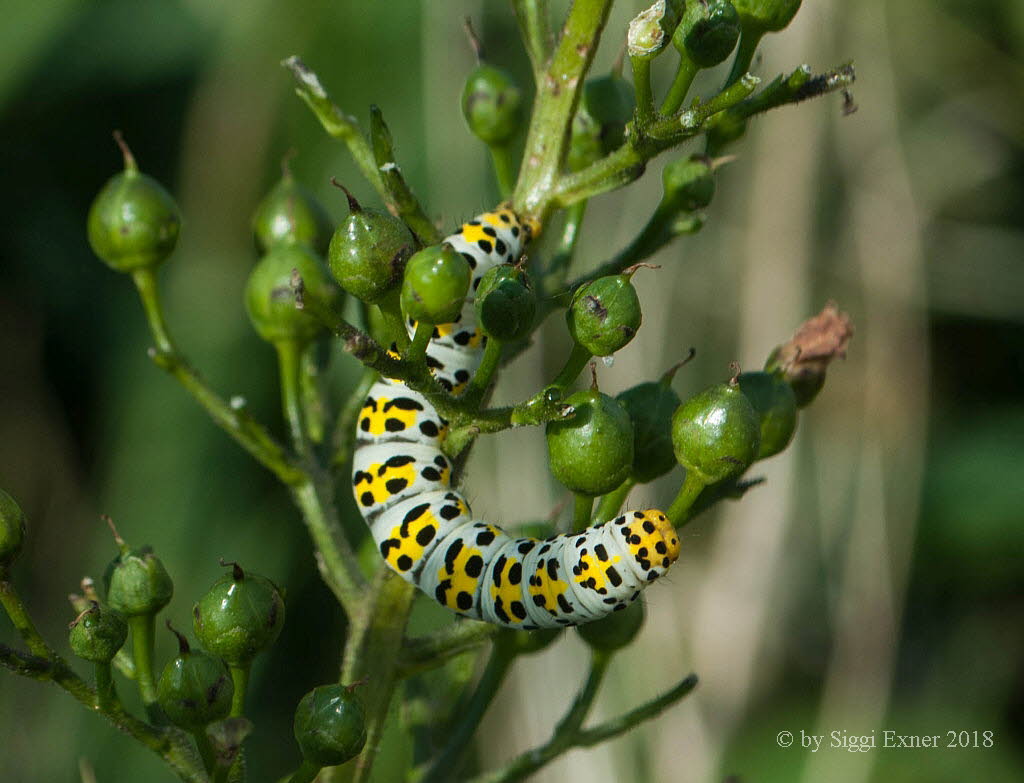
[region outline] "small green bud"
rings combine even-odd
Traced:
[[[537,300],[529,279],[523,269],[508,264],[494,267],[484,274],[475,294],[475,305],[478,322],[487,336],[500,341],[515,340],[525,336],[532,326],[536,313]]]
[[[419,251],[410,258],[406,266],[401,291],[401,305],[403,313],[409,318],[431,324],[451,323],[458,317],[467,294],[471,277],[471,269],[465,258],[446,242]]]
[[[118,612],[112,609],[101,609],[97,602],[92,601],[91,606],[79,615],[70,625],[69,641],[71,648],[75,655],[86,660],[99,663],[109,663],[125,643],[128,632],[128,626],[124,617]]]
[[[107,566],[104,576],[108,606],[128,617],[156,614],[169,603],[173,593],[173,583],[162,563],[153,553],[152,547],[146,546],[131,550],[118,538],[121,553]]]
[[[757,459],[764,459],[780,452],[787,447],[794,435],[797,422],[797,406],[794,391],[779,374],[758,371],[741,373],[738,377],[740,388],[750,401],[759,418],[760,426],[760,443]]]
[[[234,691],[234,686],[227,667],[223,661],[202,651],[192,651],[185,637],[175,631],[168,622],[168,626],[179,639],[179,654],[166,665],[159,679],[157,689],[158,702],[169,720],[177,726],[190,731],[200,730],[209,723],[226,718],[230,712]]]
[[[596,356],[611,355],[626,345],[632,340],[641,324],[642,316],[639,298],[628,273],[602,277],[578,288],[574,294],[566,315],[569,331],[575,341]]]
[[[634,453],[632,476],[638,483],[647,483],[670,471],[676,464],[671,438],[672,416],[680,404],[680,398],[667,382],[645,382],[624,391],[615,398],[626,410],[632,422],[634,437]]]
[[[672,38],[673,33],[679,23],[684,4],[683,0],[657,0],[650,7],[642,12],[629,23],[627,34],[627,51],[630,57],[648,60],[653,58],[663,50]]]
[[[613,398],[592,389],[575,393],[564,401],[575,409],[574,415],[567,419],[549,422],[545,427],[550,469],[557,480],[571,490],[585,495],[596,496],[610,492],[621,484],[629,474],[633,464],[634,447],[632,422],[623,406]]]
[[[193,608],[194,632],[204,648],[233,666],[247,665],[256,654],[272,645],[280,633],[285,619],[285,605],[278,588],[267,578],[252,572],[245,572],[236,564],[232,564],[232,572],[218,580]]]
[[[580,102],[572,123],[567,165],[571,171],[579,171],[622,145],[625,137],[625,129],[633,114],[635,101],[631,84],[619,75],[611,74],[587,80],[581,93]]]
[[[640,632],[645,620],[645,609],[642,601],[634,601],[623,609],[615,611],[602,619],[578,626],[577,632],[587,645],[600,652],[610,653],[628,646]]]
[[[711,202],[715,193],[715,182],[714,175],[709,159],[699,155],[694,155],[688,158],[677,159],[666,165],[662,172],[663,188],[662,204],[675,211],[691,212],[707,207]]]
[[[26,529],[26,523],[24,514],[15,500],[0,488],[0,569],[9,566],[19,555],[23,545]]]
[[[481,62],[473,70],[467,78],[461,97],[462,113],[471,132],[487,144],[493,146],[505,146],[512,140],[522,125],[522,92],[511,74],[503,70]]]
[[[257,206],[253,219],[253,230],[257,247],[261,253],[265,253],[278,244],[300,243],[305,245],[321,256],[326,253],[332,232],[332,222],[326,211],[310,190],[297,182],[289,169],[285,165],[283,176]]]
[[[368,304],[377,304],[400,285],[405,264],[415,247],[414,237],[402,221],[388,213],[363,208],[346,189],[351,214],[338,227],[330,241],[328,260],[333,278],[349,293]]]
[[[296,307],[292,281],[292,270],[297,270],[302,279],[305,290],[329,306],[335,306],[341,292],[331,280],[323,263],[309,248],[300,244],[277,244],[263,257],[250,273],[245,290],[245,303],[251,322],[261,338],[270,342],[293,340],[305,344],[326,333],[327,329],[311,314]]]
[[[677,461],[688,471],[692,471],[706,484],[712,484],[738,474],[747,468],[757,457],[760,438],[760,423],[755,409],[734,381],[713,386],[685,401],[675,412],[672,422],[672,440]]]
[[[295,712],[293,728],[295,737],[304,758],[308,761],[319,766],[335,766],[346,762],[358,755],[365,743],[367,735],[364,708],[350,686],[332,684],[314,688],[301,699]]]
[[[125,161],[124,171],[109,179],[91,205],[87,221],[88,238],[94,253],[115,271],[129,273],[139,269],[157,266],[172,253],[177,243],[181,222],[180,212],[172,197],[155,179],[139,172],[135,160],[118,133],[115,138],[121,146]]]
[[[694,63],[703,68],[710,68],[724,61],[734,49],[740,34],[740,18],[735,6],[728,0],[709,0],[709,2],[693,2],[688,5],[681,22],[673,36],[673,44],[680,53],[690,58]]]
[[[778,32],[788,26],[801,6],[802,0],[733,0],[734,5],[744,25],[763,31],[772,32]]]

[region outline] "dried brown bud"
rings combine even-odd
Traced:
[[[823,386],[828,365],[835,357],[845,357],[848,344],[853,335],[853,325],[848,315],[840,311],[834,302],[828,302],[820,313],[804,322],[789,341],[777,347],[767,359],[765,371],[780,373],[793,388],[799,407],[804,407],[811,402]]]

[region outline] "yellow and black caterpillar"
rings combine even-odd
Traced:
[[[647,584],[663,575],[679,554],[679,538],[664,513],[657,510],[632,511],[580,533],[554,536],[548,539],[514,538],[496,525],[473,519],[466,499],[450,485],[451,467],[441,448],[448,424],[424,397],[397,381],[382,379],[371,388],[358,419],[353,471],[354,497],[388,566],[443,605],[464,615],[514,628],[533,629],[574,625],[595,620],[630,604]],[[472,269],[471,296],[485,272],[497,265],[514,262],[532,235],[532,226],[506,207],[477,216],[444,240],[464,256]],[[440,383],[457,395],[480,365],[484,336],[477,326],[472,303],[466,303],[457,322],[437,327],[427,350],[428,363]]]

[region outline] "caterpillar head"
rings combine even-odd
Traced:
[[[625,519],[629,535],[625,536],[630,553],[633,557],[640,571],[646,572],[648,580],[652,580],[663,574],[679,556],[680,548],[680,538],[665,513],[657,509],[648,509],[641,511],[626,512]]]

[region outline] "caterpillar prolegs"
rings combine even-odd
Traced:
[[[679,539],[665,514],[657,510],[632,511],[580,533],[554,536],[548,539],[514,538],[496,525],[473,519],[466,499],[451,484],[451,465],[440,449],[448,426],[427,400],[399,382],[383,379],[372,386],[358,418],[353,480],[355,499],[388,566],[443,605],[464,615],[514,628],[531,629],[567,626],[596,620],[633,602],[646,584],[663,575],[679,554]],[[506,207],[471,219],[445,240],[464,256],[472,269],[471,296],[485,272],[498,264],[514,262],[532,235],[532,226]],[[440,384],[458,394],[480,365],[484,336],[476,325],[473,305],[466,303],[457,322],[436,328],[427,350],[428,362]]]

